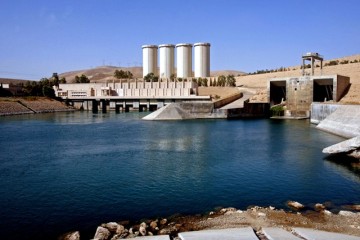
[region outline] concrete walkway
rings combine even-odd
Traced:
[[[294,228],[293,230],[298,234],[304,238],[308,240],[360,240],[360,237],[353,236],[344,234],[327,232],[323,231],[316,230],[312,229],[304,228]]]
[[[300,240],[302,239],[298,237],[292,234],[292,233],[280,228],[270,227],[268,228],[262,228],[262,231],[265,236],[270,240]]]
[[[334,240],[360,240],[360,237],[337,233],[316,230],[312,229],[302,228],[292,228],[293,232],[289,232],[281,228],[270,227],[268,228],[262,228],[262,232],[268,240]],[[250,227],[246,227],[242,228],[219,229],[211,230],[207,230],[188,232],[183,232],[178,234],[181,240],[244,240],[259,240],[254,230]]]
[[[253,230],[250,226],[245,228],[233,228],[229,229],[211,230],[196,231],[179,233],[178,236],[183,240],[220,240],[218,239],[227,240],[240,240],[238,239],[247,240],[258,240],[258,239]]]

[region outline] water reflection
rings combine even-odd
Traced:
[[[338,173],[342,175],[344,177],[350,180],[355,182],[360,183],[360,163],[359,159],[356,159],[343,154],[338,154],[334,155],[330,155],[324,158],[325,166],[334,170],[334,173]]]
[[[105,114],[94,114],[87,112],[69,113],[43,114],[0,119],[0,160],[0,191],[1,219],[7,219],[0,227],[12,235],[20,226],[23,232],[37,235],[32,231],[43,225],[50,235],[55,229],[67,229],[79,225],[80,230],[107,220],[130,219],[155,216],[166,216],[176,212],[187,213],[201,213],[220,205],[244,208],[250,205],[273,205],[280,208],[290,198],[304,203],[332,201],[339,205],[357,201],[360,195],[359,173],[340,164],[323,159],[322,149],[343,139],[314,129],[305,121],[241,120],[237,121],[215,120],[187,121],[140,121],[141,117],[147,113]],[[55,223],[53,227],[49,226],[49,219]],[[18,224],[27,221],[32,224]]]

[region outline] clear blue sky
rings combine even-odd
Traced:
[[[310,51],[319,52],[327,59],[360,53],[360,0],[197,0],[61,0],[57,1],[47,0],[0,0],[0,77],[21,78],[38,80],[43,77],[50,77],[54,71],[59,73],[104,65],[125,66],[142,65],[141,45],[148,44],[211,42],[211,70],[222,70],[229,69],[250,72],[259,69],[273,68],[300,64],[301,54]]]

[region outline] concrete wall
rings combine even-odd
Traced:
[[[289,117],[310,117],[310,109],[315,97],[317,96],[323,100],[321,97],[321,91],[317,92],[316,88],[314,88],[315,81],[322,86],[326,86],[330,85],[330,90],[332,87],[332,94],[328,99],[332,97],[334,102],[337,102],[341,99],[348,88],[350,80],[349,77],[335,75],[329,76],[304,76],[298,77],[280,78],[270,79],[268,83],[268,97],[269,101],[274,98],[271,94],[270,87],[272,82],[276,85],[277,82],[286,81],[286,109],[285,115]],[[315,94],[319,93],[319,95]]]
[[[213,103],[209,102],[183,102],[179,103],[172,103],[165,106],[150,114],[142,119],[149,120],[175,120],[194,119],[198,119],[227,118],[226,111],[227,110],[215,109]]]
[[[337,77],[337,81],[335,82],[334,83],[334,89],[336,89],[336,99],[334,96],[334,98],[337,102],[340,101],[343,96],[344,96],[350,85],[350,78],[345,76],[338,75]]]
[[[239,92],[227,97],[214,102],[214,107],[216,108],[220,108],[240,98],[243,96],[243,93]]]
[[[355,137],[360,135],[360,105],[339,105],[337,109],[322,121],[318,124],[317,128],[346,138],[350,138]]]
[[[316,124],[318,124],[336,110],[341,105],[337,104],[333,104],[317,103],[312,103],[311,106],[311,118],[310,116],[311,123]]]
[[[313,100],[313,83],[311,77],[300,77],[298,78],[291,78],[287,80],[286,91],[287,96],[286,97],[286,103],[287,111],[289,111],[291,115],[301,116],[305,116],[309,115],[310,106]]]

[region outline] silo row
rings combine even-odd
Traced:
[[[188,43],[182,43],[177,45],[167,44],[163,44],[158,46],[154,45],[146,45],[142,46],[143,52],[143,77],[150,73],[157,75],[157,51],[159,47],[160,63],[160,70],[159,74],[160,78],[170,78],[173,73],[174,75],[174,50],[176,46],[177,52],[177,77],[182,78],[192,77],[192,47],[194,46],[194,77],[210,77],[210,43],[196,43],[193,45]]]

